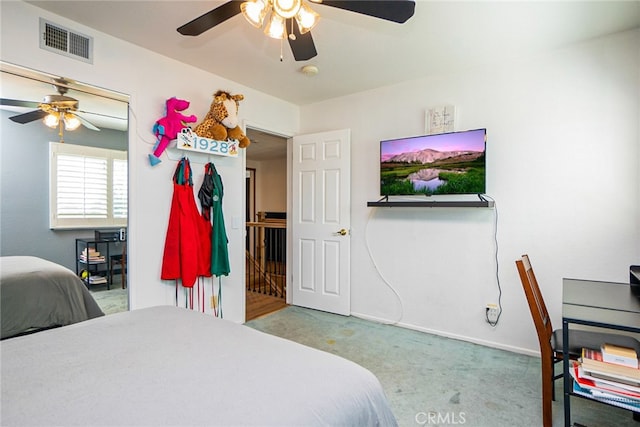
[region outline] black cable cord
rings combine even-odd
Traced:
[[[495,218],[494,223],[494,233],[495,255],[495,264],[496,268],[495,272],[496,276],[496,281],[498,289],[498,314],[494,322],[490,321],[488,315],[489,310],[487,307],[485,315],[487,321],[492,327],[496,327],[499,321],[500,317],[502,313],[502,306],[501,302],[502,292],[499,275],[498,241],[497,237],[498,231],[498,211],[497,204],[493,198],[489,197],[494,203]]]

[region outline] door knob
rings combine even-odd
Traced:
[[[349,232],[345,229],[340,229],[342,230],[339,230],[336,234],[343,236],[347,235],[348,233]]]

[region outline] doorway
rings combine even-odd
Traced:
[[[281,257],[270,256],[266,246],[272,247],[274,243],[281,244],[287,240],[280,237],[287,228],[275,228],[282,225],[268,221],[273,218],[286,221],[287,213],[287,137],[255,129],[247,128],[246,133],[252,143],[246,150],[246,221],[247,225],[246,244],[246,322],[286,307],[285,270]],[[282,292],[276,289],[282,283]],[[275,251],[280,254],[281,247]],[[279,236],[276,240],[273,236]]]

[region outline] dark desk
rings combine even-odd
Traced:
[[[563,343],[569,343],[570,323],[631,332],[640,333],[640,299],[632,294],[630,285],[626,283],[605,282],[573,279],[563,279],[563,307],[562,311],[563,321]],[[565,426],[571,426],[570,399],[572,392],[572,378],[569,372],[569,358],[566,352],[569,346],[564,346],[563,370],[564,374],[564,404]]]

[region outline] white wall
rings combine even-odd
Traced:
[[[522,254],[529,253],[555,326],[561,327],[561,292],[563,276],[627,282],[629,264],[640,262],[640,157],[639,110],[640,31],[634,31],[607,37],[515,63],[436,76],[302,107],[301,133],[350,128],[352,137],[352,263],[351,267],[352,313],[364,317],[396,322],[409,327],[518,351],[536,352],[539,347],[514,262]],[[498,209],[450,208],[367,208],[367,201],[379,199],[378,168],[379,140],[423,134],[425,109],[442,104],[455,104],[458,114],[456,130],[488,128],[488,195],[496,200]],[[484,320],[485,304],[498,301],[493,221],[498,214],[499,275],[502,292],[503,313],[498,327],[491,328]]]
[[[247,166],[256,169],[256,212],[266,211],[271,212],[287,212],[287,165],[286,158],[249,162],[247,162]]]
[[[246,121],[263,124],[263,128],[283,134],[295,134],[298,128],[299,110],[296,106],[195,68],[180,63],[101,33],[22,2],[1,2],[1,59],[7,62],[71,78],[86,83],[107,88],[130,95],[129,166],[129,261],[130,305],[132,309],[162,304],[173,304],[175,300],[174,283],[160,280],[161,263],[172,193],[172,175],[177,163],[164,156],[161,164],[152,168],[147,158],[155,141],[151,130],[155,121],[164,115],[164,103],[167,98],[177,96],[191,101],[191,107],[187,111],[201,118],[207,113],[214,91],[221,89],[244,94],[246,99],[240,104],[240,117]],[[244,321],[244,230],[241,225],[244,218],[244,156],[237,158],[214,158],[214,162],[225,184],[224,212],[229,242],[231,274],[223,279],[224,318],[236,321]],[[94,38],[94,60],[92,65],[39,49],[38,28],[40,16]],[[193,158],[195,192],[199,189],[202,178],[203,163],[196,163]]]

